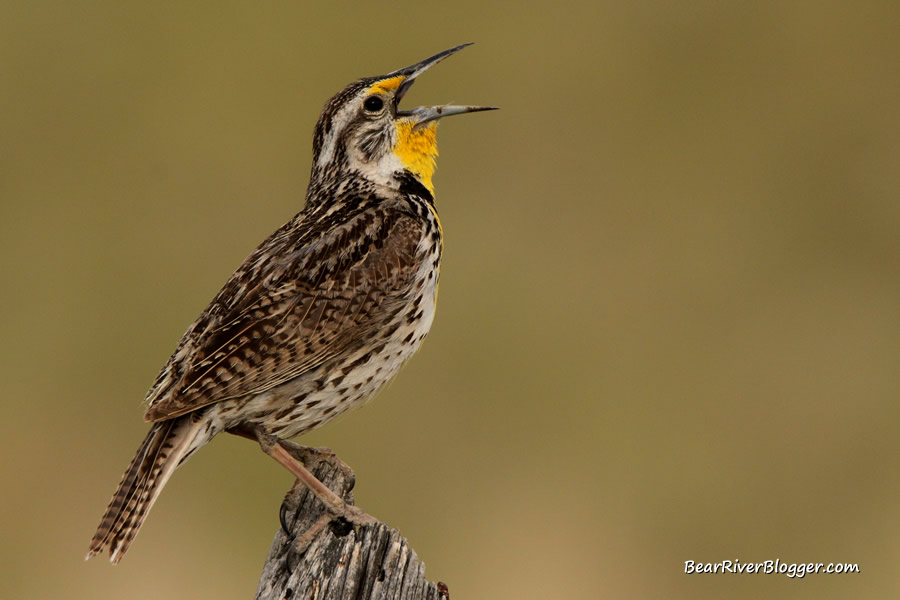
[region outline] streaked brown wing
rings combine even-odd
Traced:
[[[370,336],[402,310],[420,259],[417,255],[423,228],[408,216],[367,213],[312,245],[313,251],[292,249],[294,258],[288,263],[278,263],[275,257],[292,255],[287,248],[266,248],[266,244],[276,245],[277,235],[262,245],[240,268],[197,322],[187,333],[148,394],[149,405],[145,420],[156,421],[172,418],[222,400],[260,393],[300,376],[366,343]],[[280,240],[281,245],[289,245],[291,240]]]

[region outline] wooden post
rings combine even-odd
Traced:
[[[261,574],[256,600],[337,600],[354,599],[450,600],[447,586],[441,582],[431,583],[425,580],[425,566],[398,531],[381,522],[362,527],[355,527],[345,522],[328,522],[323,505],[299,482],[287,493],[282,510],[283,519],[290,530],[290,535],[279,528]],[[354,481],[353,472],[334,457],[305,454],[301,458],[319,480],[351,504]]]

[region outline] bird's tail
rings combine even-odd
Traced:
[[[199,427],[189,414],[178,418],[155,423],[141,445],[122,478],[91,541],[86,559],[103,552],[109,546],[110,562],[118,563],[140,529],[148,513],[171,474],[197,447],[195,440]]]

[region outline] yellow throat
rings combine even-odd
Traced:
[[[416,127],[413,123],[403,120],[395,121],[397,133],[397,142],[393,150],[394,154],[398,156],[409,171],[413,173],[434,196],[432,177],[436,168],[436,158],[438,154],[436,139],[437,121],[432,121]]]

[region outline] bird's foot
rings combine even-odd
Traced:
[[[292,543],[292,551],[299,555],[304,553],[323,530],[330,525],[333,533],[338,537],[342,537],[348,534],[356,527],[362,527],[376,523],[378,519],[366,513],[356,506],[345,503],[337,513],[326,507],[326,511],[305,531],[296,537]],[[286,525],[282,522],[282,526]]]

